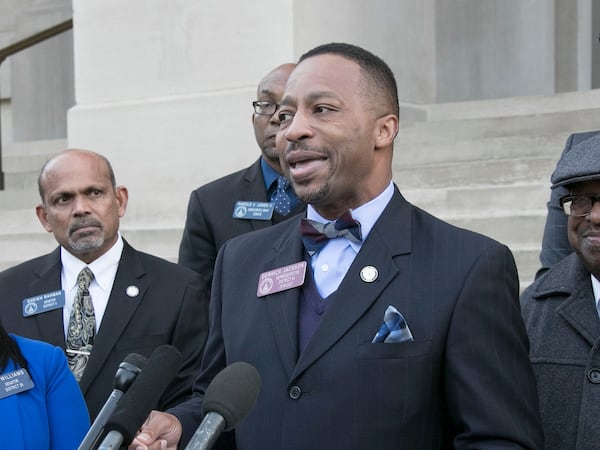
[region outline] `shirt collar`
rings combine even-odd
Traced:
[[[261,157],[260,163],[261,165],[261,169],[265,183],[265,187],[268,192],[272,184],[276,181],[280,174],[278,173],[266,162],[264,157]]]
[[[360,222],[363,241],[364,242],[367,238],[374,225],[381,215],[393,196],[394,190],[394,186],[392,180],[383,192],[368,202],[350,211],[354,219]],[[307,205],[307,218],[313,220],[323,223],[329,222],[329,220],[323,217],[314,209],[312,205]],[[352,246],[360,248],[360,244],[355,244],[351,243]]]
[[[594,294],[595,303],[597,306],[598,301],[600,298],[600,282],[594,275],[590,274],[592,283],[593,294]]]
[[[77,278],[81,270],[86,266],[90,268],[94,275],[94,280],[105,292],[112,288],[112,284],[121,256],[124,245],[120,233],[118,233],[117,240],[113,246],[105,253],[88,265],[69,252],[63,247],[61,247],[61,257],[62,269],[66,285],[62,287],[66,291],[73,289],[77,282]]]

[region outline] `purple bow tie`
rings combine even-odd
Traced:
[[[362,242],[361,226],[359,222],[352,217],[350,211],[346,211],[343,215],[338,218],[335,222],[322,223],[308,219],[302,219],[300,225],[303,244],[310,256],[322,249],[330,239],[338,237],[344,237],[351,242],[358,243]]]

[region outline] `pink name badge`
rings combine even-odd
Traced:
[[[303,285],[305,277],[307,262],[304,261],[296,263],[269,271],[261,273],[258,281],[257,296],[261,297],[286,290]]]

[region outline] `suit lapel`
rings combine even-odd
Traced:
[[[598,313],[595,307],[595,301],[591,284],[590,274],[586,272],[579,280],[574,280],[574,289],[571,294],[557,309],[557,313],[578,333],[586,340],[592,348],[600,335],[600,321],[598,317]]]
[[[60,247],[57,247],[54,251],[46,256],[42,261],[38,271],[35,272],[33,280],[28,288],[30,297],[44,293],[55,291],[61,289],[61,272]],[[27,319],[34,322],[37,329],[37,338],[65,349],[65,343],[63,319],[63,308],[57,309],[36,315]]]
[[[145,277],[145,271],[136,251],[124,240],[124,247],[106,309],[97,335],[94,344],[93,350],[84,373],[80,381],[80,387],[85,394],[96,376],[102,368],[106,360],[113,349],[131,318],[143,300],[146,291],[148,287]],[[126,294],[128,286],[134,286],[138,288],[139,292],[137,296],[131,297]]]
[[[244,181],[239,194],[240,200],[249,201],[268,202],[264,179],[260,164],[260,158],[251,166],[250,166],[244,175]],[[268,227],[272,224],[271,220],[249,220],[252,227],[255,230]],[[243,221],[248,219],[239,219]]]
[[[361,317],[365,312],[379,297],[389,284],[400,273],[393,256],[411,253],[411,208],[396,189],[394,196],[371,231],[335,294],[334,299],[300,357],[294,371],[292,378],[297,377],[338,341]],[[362,281],[360,274],[365,265],[377,268],[378,276],[375,282]]]
[[[292,374],[298,358],[298,305],[300,289],[289,289],[284,291],[270,295],[264,298],[280,356],[288,376]],[[282,267],[304,260],[304,250],[299,237],[299,218],[290,220],[290,227],[281,234],[282,238],[276,243],[276,257],[265,264],[264,271]]]
[[[557,314],[590,345],[593,346],[600,335],[600,322],[595,304],[590,275],[577,254],[573,253],[558,263],[549,270],[545,276],[541,278],[540,282],[532,296],[536,300],[541,302],[554,298],[565,298],[556,309]]]

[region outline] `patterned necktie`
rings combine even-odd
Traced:
[[[84,371],[92,349],[96,326],[94,309],[89,290],[89,286],[94,276],[91,270],[87,266],[79,273],[77,281],[78,287],[74,300],[67,331],[66,346],[66,351],[68,359],[69,367],[78,382]]]
[[[284,176],[280,175],[277,180],[277,187],[272,196],[271,197],[271,201],[274,205],[274,210],[280,214],[286,217],[291,211],[291,199],[286,190],[289,186],[289,182]]]
[[[362,238],[360,222],[354,219],[348,210],[334,222],[322,223],[308,219],[301,219],[301,233],[303,243],[309,255],[312,256],[326,245],[329,239],[340,237],[346,237],[350,242],[357,243],[362,242]]]

